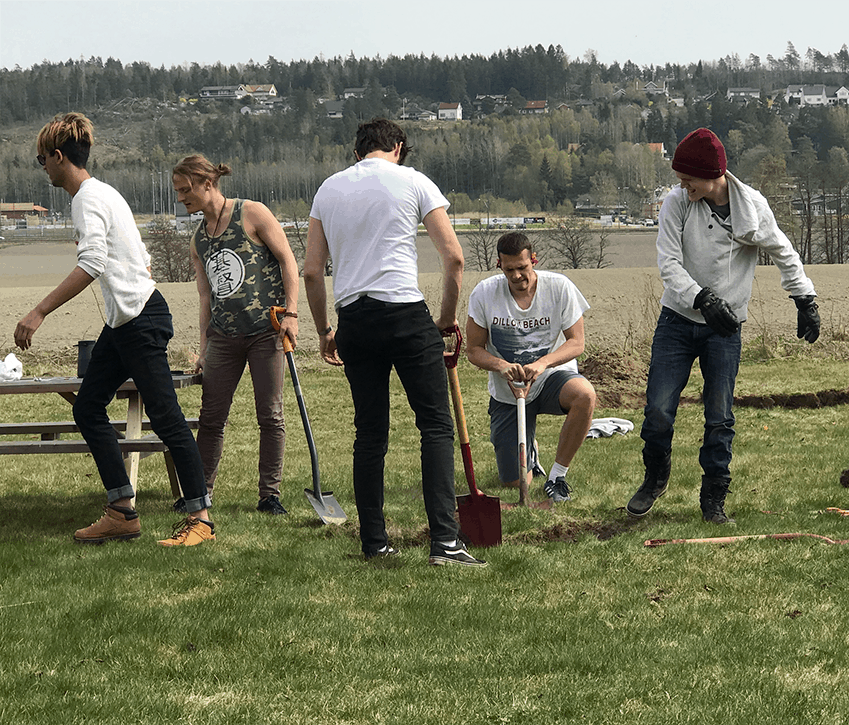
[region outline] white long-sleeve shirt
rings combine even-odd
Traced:
[[[71,208],[72,218],[77,237],[77,265],[94,279],[99,279],[104,299],[107,326],[116,328],[137,317],[147,302],[156,286],[148,270],[150,259],[128,204],[116,189],[94,178],[89,178],[84,181],[72,199]]]
[[[658,263],[664,287],[661,304],[697,323],[704,323],[703,314],[692,306],[696,296],[703,287],[710,287],[716,295],[727,302],[741,322],[746,320],[759,248],[768,253],[781,274],[781,285],[791,296],[815,295],[813,283],[805,274],[801,260],[786,236],[779,228],[767,201],[759,192],[726,172],[730,204],[730,232],[704,200],[690,202],[685,190],[678,186],[666,197],[660,211],[657,243]]]

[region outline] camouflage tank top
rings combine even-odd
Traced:
[[[227,336],[243,336],[256,334],[272,329],[268,308],[274,305],[285,305],[285,295],[279,262],[268,247],[250,239],[244,230],[242,219],[243,200],[235,198],[229,225],[219,236],[210,239],[202,222],[194,232],[191,243],[204,267],[211,292],[211,322],[213,327]]]

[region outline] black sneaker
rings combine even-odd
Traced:
[[[398,556],[400,552],[390,545],[387,545],[378,550],[364,554],[364,558],[368,560]]]
[[[546,472],[539,460],[539,448],[537,440],[534,438],[533,445],[534,464],[532,468],[532,475],[534,478],[539,477],[546,477]]]
[[[172,506],[173,511],[186,514],[187,512],[186,502],[184,498],[181,497],[176,500]]]
[[[571,500],[571,490],[564,476],[560,476],[553,480],[548,480],[544,486],[544,491],[549,498],[555,503],[564,502]]]
[[[286,509],[280,503],[278,496],[274,495],[270,495],[260,500],[257,506],[257,511],[263,512],[272,515],[284,515],[288,513]]]
[[[435,565],[458,564],[468,566],[474,566],[483,567],[487,566],[486,561],[480,560],[475,558],[470,555],[461,541],[457,540],[456,545],[452,547],[447,547],[437,542],[432,542],[429,559],[429,564]]]

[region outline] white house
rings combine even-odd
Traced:
[[[210,99],[240,99],[248,95],[246,88],[243,84],[233,86],[207,86],[200,89],[199,98]]]
[[[738,88],[729,88],[727,90],[726,97],[728,101],[734,102],[747,103],[752,100],[759,101],[761,92],[759,88],[748,88],[744,87]]]
[[[438,109],[438,120],[444,120],[455,121],[462,120],[462,105],[458,102],[456,103],[440,103]]]
[[[788,85],[785,94],[785,101],[789,104],[792,100],[802,106],[844,105],[849,103],[849,90],[844,86],[827,86],[821,84],[813,85]]]

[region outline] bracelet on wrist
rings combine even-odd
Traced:
[[[283,317],[288,317],[297,319],[299,315],[295,312],[291,312],[287,311],[283,313]]]
[[[332,330],[332,326],[328,325],[326,329],[318,331],[319,336],[324,336],[329,334]]]

